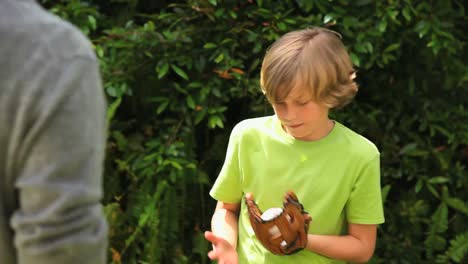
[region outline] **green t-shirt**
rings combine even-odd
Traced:
[[[210,193],[214,199],[228,203],[241,203],[238,244],[239,263],[321,263],[345,263],[304,250],[289,256],[280,256],[274,255],[265,249],[256,238],[249,221],[247,211],[243,197],[247,192],[252,192],[257,203],[262,211],[272,207],[281,207],[284,194],[289,190],[293,190],[313,219],[308,230],[310,234],[339,235],[346,233],[347,223],[366,224],[379,224],[384,222],[383,209],[381,197],[379,152],[373,143],[337,122],[331,132],[325,137],[317,141],[298,141],[285,132],[276,116],[269,116],[245,120],[236,125],[231,134],[224,165]]]

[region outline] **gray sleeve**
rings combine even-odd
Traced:
[[[11,223],[15,236],[18,264],[84,264],[105,263],[107,250],[107,226],[100,201],[102,197],[102,178],[106,136],[105,100],[98,68],[97,61],[83,57],[73,57],[62,61],[48,61],[34,69],[34,74],[24,77],[24,83],[31,91],[27,98],[23,95],[22,102],[29,106],[20,107],[21,111],[26,111],[21,116],[29,116],[22,121],[27,124],[19,136],[22,143],[18,146],[15,164],[16,176],[15,187],[18,194],[19,209],[12,216]]]

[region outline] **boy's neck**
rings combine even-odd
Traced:
[[[335,124],[336,123],[328,118],[324,121],[325,124],[321,126],[318,127],[316,131],[313,131],[316,133],[311,133],[309,138],[306,140],[311,141],[316,141],[321,139],[324,138],[330,134],[333,129],[333,128]]]
[[[316,126],[316,129],[315,129],[303,137],[299,138],[293,136],[293,135],[289,134],[286,128],[282,123],[281,126],[284,132],[288,134],[298,140],[305,141],[317,141],[322,139],[329,135],[333,129],[335,124],[335,122],[327,117],[326,120],[325,120]]]

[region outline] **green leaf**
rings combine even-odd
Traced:
[[[448,250],[447,251],[446,255],[450,257],[454,262],[459,263],[460,263],[463,258],[468,255],[468,232],[466,232],[462,234],[458,234],[455,238],[450,241],[450,246]]]
[[[445,183],[449,181],[448,178],[447,178],[443,176],[437,176],[439,177],[434,177],[429,179],[428,182],[431,184],[440,184]]]
[[[114,116],[117,109],[121,103],[122,99],[123,98],[119,97],[111,103],[108,107],[107,112],[107,120],[110,121],[112,120]]]
[[[97,26],[97,24],[96,20],[94,16],[88,15],[88,22],[92,29],[95,30],[96,30]]]
[[[408,6],[405,6],[403,9],[402,13],[404,17],[408,22],[412,20],[411,19],[410,10]]]
[[[122,132],[118,131],[112,131],[111,134],[112,138],[116,140],[117,146],[120,151],[124,151],[128,144],[127,144],[128,142],[126,138],[125,137]],[[126,167],[127,166],[129,165],[125,163]]]
[[[373,47],[372,43],[368,42],[365,42],[364,45],[368,53],[372,53],[373,51]]]
[[[217,88],[213,88],[211,91],[212,94],[219,98],[222,96],[220,90]]]
[[[440,203],[439,207],[432,216],[427,237],[424,243],[426,247],[426,251],[428,256],[432,257],[434,251],[439,251],[444,249],[446,245],[446,241],[443,236],[448,228],[448,209],[446,203]]]
[[[388,196],[388,194],[391,188],[391,185],[388,184],[383,187],[385,188],[382,188],[382,201],[384,204]]]
[[[356,0],[355,3],[357,6],[362,6],[371,4],[373,1],[371,0]]]
[[[165,101],[163,101],[157,108],[156,113],[159,114],[164,111],[167,107],[169,103],[169,101],[167,100]]]
[[[285,18],[284,21],[289,24],[293,25],[297,24],[296,20],[289,18]]]
[[[252,63],[249,67],[249,72],[254,71],[258,67],[260,63],[260,59],[259,58],[255,58]]]
[[[323,23],[326,24],[333,20],[334,18],[335,17],[331,14],[326,14],[323,19]]]
[[[186,168],[192,169],[196,169],[197,167],[195,163],[188,163],[186,166]]]
[[[201,111],[197,112],[197,113],[195,117],[195,124],[198,124],[203,120],[207,113],[207,111],[204,107]]]
[[[448,131],[447,129],[439,125],[431,125],[430,128],[435,130],[437,131],[448,138],[448,139],[452,139],[456,133]],[[449,141],[448,143],[450,143]]]
[[[169,64],[165,62],[163,63],[161,64],[163,65],[158,65],[156,69],[156,71],[158,75],[158,79],[160,79],[164,77],[168,72],[169,68]]]
[[[417,23],[415,27],[415,31],[419,33],[419,37],[421,38],[425,36],[428,32],[430,30],[430,26],[428,22],[424,20],[421,20],[421,21]]]
[[[452,197],[448,198],[444,201],[448,204],[447,205],[456,210],[468,216],[468,205],[460,199],[455,197]]]
[[[118,92],[116,88],[113,86],[109,86],[106,88],[106,92],[109,96],[113,97],[117,97]]]
[[[409,151],[405,154],[408,156],[417,157],[424,157],[429,155],[430,153],[429,151],[423,150],[411,150],[413,151]]]
[[[173,167],[178,170],[182,170],[183,168],[179,163],[173,160],[169,160],[169,164]]]
[[[378,30],[378,31],[382,33],[386,31],[387,25],[387,21],[385,20],[381,20],[378,24],[377,26]]]
[[[445,203],[441,203],[436,211],[432,216],[432,224],[431,228],[436,232],[434,233],[444,233],[448,228],[448,208],[446,204]]]
[[[148,51],[144,51],[144,53],[147,57],[151,58],[155,57]]]
[[[282,31],[286,31],[287,27],[285,23],[281,22],[278,22],[277,24],[278,28]]]
[[[225,54],[221,53],[215,58],[215,62],[217,63],[221,63],[219,62],[223,61],[224,57],[224,55]]]
[[[237,19],[237,13],[232,10],[230,10],[229,13],[229,15],[232,17],[230,18]]]
[[[149,31],[154,31],[155,29],[155,25],[152,21],[148,21],[148,22],[144,24],[144,28]]]
[[[186,80],[188,80],[188,77],[186,73],[182,69],[177,66],[173,64],[170,65],[170,66],[174,71],[177,74],[181,77]]]
[[[346,16],[345,18],[344,16],[342,23],[345,28],[348,28],[354,25],[355,25],[355,18],[353,17]]]
[[[160,200],[160,197],[163,191],[167,188],[168,184],[165,180],[162,180],[158,185],[156,193],[152,196],[151,202],[147,203],[145,207],[143,212],[138,216],[138,224],[135,230],[125,241],[125,247],[122,251],[122,253],[133,243],[143,228],[148,222],[151,216],[155,213],[155,209],[156,201]]]
[[[400,156],[401,155],[404,155],[416,157],[426,156],[430,154],[430,152],[425,150],[417,149],[417,144],[415,143],[410,143],[406,145],[399,151]]]
[[[209,43],[205,43],[203,47],[205,48],[203,49],[212,49],[217,47],[218,46],[214,43],[208,42]]]
[[[408,152],[416,149],[417,145],[417,143],[410,143],[406,145],[399,151],[400,156],[401,155],[406,154]]]
[[[386,52],[390,52],[399,48],[400,47],[400,43],[395,43],[390,45],[383,51]]]
[[[96,55],[99,56],[97,57],[102,59],[104,56],[104,50],[100,45],[96,45],[95,47]]]
[[[252,51],[253,54],[255,54],[259,53],[262,49],[262,44],[261,42],[257,42],[256,44],[255,42],[255,45]]]
[[[399,11],[397,10],[392,10],[388,9],[387,11],[387,15],[395,22],[399,22],[396,19],[396,18],[399,13]]]
[[[175,90],[176,90],[181,93],[185,95],[189,95],[188,94],[187,90],[181,87],[178,83],[174,83],[174,86]]]
[[[359,58],[355,53],[351,52],[350,55],[351,60],[354,65],[358,67],[360,66],[360,60]]]
[[[425,242],[426,247],[428,247],[428,251],[438,250],[439,251],[444,249],[447,243],[445,238],[439,235],[435,235],[428,237]]]
[[[415,188],[415,192],[418,193],[419,193],[419,192],[422,188],[423,184],[423,181],[422,180],[418,180],[416,185]]]
[[[426,186],[428,189],[435,197],[440,198],[440,196],[436,189],[431,185],[430,184],[426,184]]]
[[[186,97],[186,102],[189,107],[189,108],[194,109],[195,109],[196,106],[192,96],[190,95]]]
[[[209,119],[209,127],[211,128],[220,127],[218,128],[223,128],[224,126],[223,122],[220,116],[216,115],[211,115]]]

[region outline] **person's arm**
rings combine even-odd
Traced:
[[[230,263],[234,264],[237,263],[237,255],[236,251],[238,235],[238,219],[240,208],[240,203],[231,204],[231,203],[218,202],[215,211],[213,215],[211,224],[212,228],[212,232],[209,231],[205,232],[205,237],[213,244],[213,250],[208,253],[209,259],[217,259],[219,263]]]
[[[31,91],[22,95],[23,104],[17,120],[17,147],[11,157],[15,188],[17,192],[18,206],[11,219],[18,264],[80,264],[84,263],[101,264],[106,263],[107,247],[107,225],[100,201],[102,197],[102,181],[103,165],[106,137],[106,124],[105,101],[97,61],[87,57],[76,56],[63,61],[57,61],[55,57],[31,68],[31,74],[24,77],[25,91]]]
[[[308,237],[307,249],[318,254],[326,256],[330,258],[353,262],[360,263],[365,263],[372,257],[375,247],[376,240],[377,226],[373,224],[368,225],[362,224],[348,224],[348,235],[340,236],[333,236],[309,234]]]
[[[233,204],[218,202],[214,213],[212,219],[212,232],[216,235],[225,239],[232,245],[234,249],[237,247],[238,225],[238,217],[240,208],[240,204]]]

